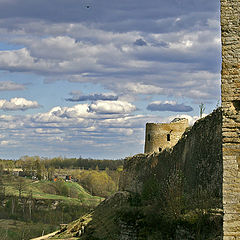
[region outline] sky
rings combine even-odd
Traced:
[[[219,105],[220,97],[221,46],[220,31],[220,3],[216,0],[120,0],[0,0],[0,159],[17,159],[25,155],[47,157],[86,157],[104,159],[118,159],[144,152],[145,124],[149,122],[168,122],[177,117],[186,117],[192,125],[199,117],[199,104],[203,103],[205,107],[205,114],[209,114]]]

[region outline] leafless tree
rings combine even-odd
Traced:
[[[205,105],[202,103],[199,104],[200,114],[200,118],[202,118],[202,116],[205,110]]]

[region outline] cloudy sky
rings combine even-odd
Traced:
[[[192,123],[199,116],[199,104],[204,103],[206,107],[205,113],[210,113],[218,104],[220,97],[220,69],[221,62],[219,10],[219,1],[199,0],[70,0],[0,0],[0,158],[18,158],[24,155],[38,155],[46,157],[58,156],[75,157],[112,158],[116,159],[143,152],[144,136],[144,129],[146,122],[166,122],[177,116],[187,116]]]

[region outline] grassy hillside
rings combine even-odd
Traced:
[[[104,198],[90,195],[82,186],[75,182],[67,182],[60,180],[56,182],[43,180],[39,181],[23,177],[18,177],[10,175],[2,175],[0,179],[0,239],[9,240],[19,240],[28,239],[52,232],[59,228],[59,224],[64,223],[68,223],[80,217],[90,211],[94,207],[98,205]]]
[[[26,178],[7,175],[2,176],[2,181],[5,188],[5,195],[10,196],[19,196],[20,192],[22,197],[27,197],[31,194],[33,199],[42,199],[59,200],[63,201],[67,203],[76,204],[82,204],[91,206],[95,206],[101,202],[102,198],[95,196],[93,196],[86,192],[83,187],[78,184],[79,183],[72,182],[56,181],[58,182],[46,181],[47,180],[38,181]]]
[[[52,232],[56,230],[57,227],[53,225],[47,224],[39,224],[20,221],[16,220],[8,219],[0,219],[0,239],[3,240],[16,239],[23,240],[27,240],[31,238],[36,236],[40,236],[48,232]]]

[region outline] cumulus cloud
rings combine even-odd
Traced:
[[[136,94],[162,94],[166,91],[163,88],[156,86],[148,84],[140,83],[132,83],[130,82],[122,86],[119,85],[118,87],[124,91],[129,92]]]
[[[11,81],[0,81],[0,91],[9,91],[24,90],[25,88],[25,86],[21,84],[16,83]]]
[[[94,112],[102,114],[123,114],[132,112],[136,110],[136,108],[133,104],[123,101],[103,101],[99,100],[101,101],[97,101],[89,106],[89,110],[92,112]]]
[[[0,141],[9,141],[9,139],[16,142],[13,146],[12,153],[16,151],[15,155],[23,154],[29,154],[29,150],[34,151],[35,154],[51,156],[55,156],[56,151],[65,155],[70,152],[74,152],[79,155],[84,153],[88,155],[86,145],[91,147],[96,152],[101,155],[95,157],[103,156],[101,152],[104,148],[110,158],[112,150],[116,153],[120,143],[128,152],[134,146],[140,149],[138,152],[142,151],[142,140],[144,133],[145,122],[156,119],[154,116],[134,115],[128,111],[135,109],[132,104],[124,102],[115,101],[115,107],[110,107],[115,110],[106,110],[106,106],[96,105],[100,108],[93,112],[89,111],[91,104],[78,104],[72,107],[63,107],[57,106],[46,112],[29,115],[14,116],[4,115],[0,115],[0,125],[1,133],[3,137]],[[126,154],[119,150],[116,156],[124,157]],[[114,101],[109,101],[111,105]],[[111,113],[118,113],[116,114],[108,114]],[[7,143],[4,145],[7,147]]]
[[[9,145],[10,142],[9,141],[3,140],[4,141],[0,141],[0,145]]]
[[[23,111],[29,109],[38,108],[41,106],[35,101],[26,100],[25,98],[13,98],[8,101],[4,99],[0,99],[0,109],[6,111],[15,111],[19,110]]]
[[[171,122],[174,118],[184,118],[188,119],[189,124],[190,126],[194,125],[195,122],[201,118],[198,116],[192,116],[185,114],[179,114],[181,115],[170,116],[167,118],[167,122]],[[208,116],[207,115],[207,114],[203,114],[202,117]]]
[[[105,0],[91,2],[91,9],[86,9],[84,2],[56,0],[47,1],[43,0],[26,1],[12,0],[0,0],[0,29],[1,41],[8,46],[5,51],[0,51],[0,68],[4,71],[0,77],[10,79],[6,74],[12,74],[22,81],[24,75],[33,76],[34,80],[43,79],[47,82],[61,80],[79,83],[82,87],[86,83],[94,87],[94,91],[100,91],[98,88],[114,92],[112,96],[101,93],[97,94],[83,94],[70,96],[67,100],[75,102],[80,101],[94,101],[90,104],[78,104],[72,107],[64,107],[59,102],[57,107],[50,106],[51,110],[30,116],[12,116],[0,115],[0,126],[1,132],[5,137],[2,141],[13,139],[16,143],[11,149],[16,155],[25,154],[26,146],[37,154],[44,154],[57,153],[64,155],[69,152],[100,157],[125,155],[131,153],[142,152],[142,142],[144,138],[144,126],[147,120],[152,122],[166,119],[166,113],[162,116],[140,115],[134,115],[135,106],[133,101],[140,98],[149,99],[154,95],[161,95],[161,99],[172,97],[186,97],[190,101],[203,102],[220,98],[220,71],[221,51],[219,13],[219,1],[199,0],[187,0],[165,1],[161,0],[113,1]],[[25,86],[0,82],[0,91],[11,90],[23,90]],[[170,105],[171,109],[191,110],[189,105],[175,103]],[[19,103],[6,108],[7,103],[1,101],[1,106],[5,105],[5,109],[21,108]],[[59,98],[67,93],[60,92]],[[124,147],[120,149],[119,144]]]
[[[134,131],[132,130],[134,129],[128,128],[108,128],[108,131],[111,132],[119,134],[123,134],[127,136],[128,136],[132,135]]]
[[[54,134],[61,134],[63,131],[59,129],[55,129],[41,128],[36,128],[35,131],[36,133],[41,134],[46,134],[48,135],[51,134],[49,135]]]
[[[204,92],[204,99],[212,99],[219,94],[214,86],[220,82],[220,28],[215,22],[216,14],[212,16],[205,16],[186,13],[186,15],[176,15],[166,18],[155,19],[155,23],[161,25],[164,30],[156,32],[150,29],[144,28],[138,31],[111,31],[105,28],[105,23],[100,27],[94,24],[88,25],[84,22],[74,23],[50,23],[43,20],[39,22],[31,19],[31,25],[25,22],[15,23],[11,22],[13,30],[9,32],[4,21],[0,21],[0,29],[13,43],[21,45],[21,49],[4,51],[0,51],[0,68],[6,70],[20,72],[24,71],[38,74],[55,80],[64,79],[71,81],[99,83],[119,95],[122,90],[131,92],[135,94],[156,94],[184,96],[188,94],[189,98],[195,98],[194,91]],[[174,24],[174,28],[168,31],[169,21]],[[134,43],[145,46],[137,47]],[[193,83],[187,86],[182,83]],[[206,20],[202,20],[203,16]]]
[[[85,101],[96,101],[100,100],[107,101],[114,101],[118,100],[118,96],[115,95],[111,93],[107,94],[109,93],[97,94],[81,95],[76,93],[72,93],[70,94],[74,96],[70,98],[65,99],[67,100],[66,101],[76,102]]]
[[[57,106],[53,108],[49,111],[44,113],[39,113],[32,117],[32,120],[36,123],[55,123],[59,124],[66,123],[67,125],[72,124],[74,125],[79,124],[85,128],[92,130],[96,128],[89,128],[89,124],[98,119],[105,119],[112,115],[110,118],[115,119],[130,113],[136,110],[136,108],[133,104],[123,101],[103,101],[99,100],[90,104],[78,104],[72,107],[63,107]]]
[[[163,102],[159,101],[155,101],[151,103],[147,106],[147,108],[148,110],[153,111],[164,111],[181,112],[188,112],[193,111],[193,108],[191,106],[187,106],[183,104],[178,104],[177,102],[173,101],[167,101]]]
[[[93,113],[89,113],[89,105],[87,104],[79,104],[72,107],[63,107],[57,106],[53,108],[48,112],[44,113],[40,113],[36,115],[32,118],[34,122],[49,123],[62,123],[63,121],[67,121],[69,125],[71,120],[72,119],[76,120],[76,123],[81,122],[83,118],[93,117]]]

